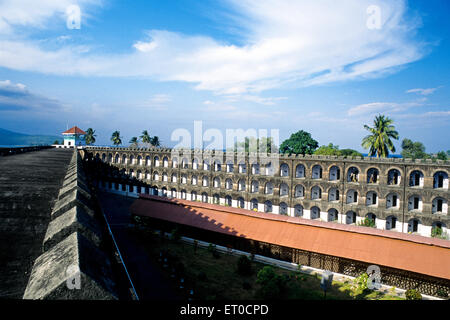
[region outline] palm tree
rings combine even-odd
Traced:
[[[147,130],[144,130],[142,133],[142,135],[140,137],[143,143],[150,143],[151,138],[150,135],[149,135]]]
[[[150,141],[150,142],[153,146],[158,147],[160,146],[160,141],[158,136],[153,136]]]
[[[85,141],[86,145],[90,145],[94,143],[95,143],[96,139],[95,141],[96,134],[95,136],[95,130],[91,129],[93,128],[89,128],[86,130]]]
[[[112,141],[114,145],[118,145],[122,144],[121,138],[120,136],[120,132],[118,131],[114,131],[112,135],[111,140]]]
[[[132,137],[130,141],[128,142],[130,143],[132,147],[137,147],[138,145],[138,141],[137,137]]]
[[[364,124],[364,128],[372,133],[365,137],[362,141],[362,146],[366,149],[370,149],[369,156],[373,156],[376,154],[378,158],[381,157],[388,157],[390,151],[395,153],[395,148],[391,139],[399,140],[399,135],[395,128],[392,124],[393,120],[383,115],[380,114],[374,118],[374,127],[372,128]]]

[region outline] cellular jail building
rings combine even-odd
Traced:
[[[139,193],[239,208],[255,211],[349,225],[356,225],[366,218],[374,220],[376,229],[416,234],[430,237],[433,228],[447,234],[450,223],[448,212],[450,161],[417,160],[393,158],[372,158],[307,155],[278,155],[261,158],[249,153],[229,153],[203,150],[175,151],[171,149],[151,148],[146,149],[97,147],[84,147],[85,157],[96,160],[99,166],[94,175],[98,188],[111,192],[138,197]]]

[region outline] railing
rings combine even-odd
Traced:
[[[30,146],[28,147],[4,147],[0,148],[0,156],[5,156],[23,153],[28,152],[36,151],[53,148],[55,147],[51,146]]]

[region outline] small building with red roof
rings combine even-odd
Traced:
[[[78,146],[81,146],[85,144],[84,139],[85,134],[87,133],[76,126],[73,127],[67,130],[62,133],[64,137],[64,148],[70,147],[68,148],[70,148]]]

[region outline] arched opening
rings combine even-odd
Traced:
[[[376,192],[374,191],[369,191],[366,195],[366,205],[369,206],[377,206],[378,204],[378,196]]]
[[[379,175],[379,170],[375,168],[370,168],[367,172],[367,183],[372,184],[376,184],[378,183]]]
[[[305,176],[305,169],[304,165],[300,164],[296,166],[296,172],[295,177],[298,178],[304,178]]]
[[[120,156],[117,154],[115,157],[115,161],[113,162],[117,163],[120,163]]]
[[[228,190],[232,190],[233,186],[233,183],[231,179],[229,177],[227,180],[226,178],[225,185],[226,189]]]
[[[231,207],[232,205],[232,197],[228,195],[226,196],[225,197],[225,205]]]
[[[209,180],[208,176],[203,176],[202,181],[202,185],[203,187],[207,187],[209,184]]]
[[[196,175],[193,175],[192,178],[192,185],[197,185],[198,183],[198,179]]]
[[[177,174],[175,173],[173,174],[172,175],[171,181],[174,183],[178,182],[177,181]]]
[[[315,207],[312,207],[310,211],[310,215],[311,219],[316,219],[320,218],[320,210],[317,206],[313,206]]]
[[[154,172],[153,176],[153,180],[155,181],[159,181],[159,176],[158,172]]]
[[[357,204],[358,200],[358,192],[355,190],[352,189],[347,192],[347,199],[346,203],[349,204]]]
[[[346,214],[346,224],[355,224],[356,222],[356,213],[353,211],[348,211]]]
[[[181,164],[181,168],[184,169],[188,169],[189,167],[189,162],[187,158],[183,158]]]
[[[386,208],[389,209],[399,209],[400,204],[399,197],[397,193],[389,193],[386,198]]]
[[[272,202],[268,200],[266,202],[265,200],[264,207],[264,211],[267,213],[271,213],[273,209],[272,206]]]
[[[168,182],[168,176],[166,172],[164,172],[163,175],[163,180],[164,182]]]
[[[302,185],[296,185],[294,191],[295,193],[294,194],[295,198],[303,198],[304,196],[304,186]]]
[[[294,216],[297,217],[302,217],[303,215],[303,206],[299,204],[298,204],[294,206]]]
[[[420,220],[416,218],[415,218],[408,220],[408,229],[407,227],[408,233],[417,233],[419,230]]]
[[[408,200],[408,210],[411,211],[422,211],[422,199],[420,195],[412,195],[414,196],[410,196]]]
[[[280,191],[279,189],[280,195],[281,197],[288,196],[289,194],[289,188],[287,184],[286,183],[282,183],[281,185],[280,183]]]
[[[328,215],[327,219],[328,222],[337,221],[338,217],[338,211],[334,208],[332,208],[328,210]]]
[[[165,187],[163,187],[161,191],[162,191],[162,195],[163,197],[167,197],[167,188]]]
[[[442,214],[447,214],[448,210],[448,205],[447,200],[441,197],[437,197],[433,199],[432,204],[432,213],[435,214],[435,213]]]
[[[234,169],[234,166],[232,161],[230,160],[228,160],[226,166],[226,172],[228,173],[232,173]]]
[[[418,170],[414,170],[412,173],[411,171],[409,185],[411,187],[423,187],[424,180],[424,176],[422,172]]]
[[[436,172],[433,176],[433,188],[439,188],[448,189],[448,175],[446,172],[440,171],[438,172]]]
[[[178,160],[175,156],[172,160],[172,168],[177,168],[178,166]]]
[[[252,174],[260,174],[260,167],[258,163],[253,163],[251,166]]]
[[[258,203],[257,199],[251,199],[250,204],[250,209],[254,211],[257,211],[258,209]]]
[[[154,158],[154,165],[155,167],[159,167],[160,163],[159,162],[159,158],[160,157],[156,156]]]
[[[251,183],[251,192],[253,193],[257,193],[259,190],[259,184],[257,180],[253,180]]]
[[[246,173],[246,166],[245,162],[241,161],[238,166],[238,172],[241,173]]]
[[[182,184],[187,184],[187,177],[185,174],[181,176],[181,180]]]
[[[322,167],[319,165],[314,165],[312,169],[312,179],[322,179]]]
[[[142,166],[143,162],[141,155],[140,157],[139,155],[137,159],[138,165]]]
[[[391,215],[386,218],[386,230],[389,230],[396,229],[397,225],[397,219],[396,217]]]
[[[285,202],[281,202],[279,206],[279,213],[283,215],[287,215],[288,213],[288,207],[286,203]]]
[[[197,201],[197,192],[196,191],[192,191],[191,194],[191,201]]]
[[[163,167],[167,168],[169,165],[168,157],[164,157],[163,160]]]
[[[245,203],[244,198],[240,197],[237,199],[237,204],[239,208],[243,208],[245,207]]]
[[[283,163],[280,167],[280,176],[283,177],[288,177],[289,175],[289,166],[285,163]]]
[[[313,188],[312,186],[311,193],[311,199],[314,200],[321,199],[322,191],[320,187],[318,186],[314,186]]]
[[[350,167],[347,172],[347,182],[351,182],[356,183],[359,181],[359,170],[355,167]]]
[[[199,160],[196,158],[195,157],[192,161],[192,167],[194,170],[198,170],[199,166]]]
[[[176,198],[177,196],[177,191],[174,187],[173,189],[172,187],[170,195],[172,198]]]
[[[220,179],[219,177],[215,177],[213,181],[213,184],[214,188],[220,188]]]
[[[210,164],[209,159],[204,159],[203,162],[203,170],[209,171],[210,169]]]
[[[373,213],[370,213],[366,214],[366,219],[371,220],[371,221],[376,227],[376,215]]]
[[[333,166],[330,168],[329,175],[329,180],[332,181],[336,181],[340,179],[340,168],[337,166]]]
[[[181,190],[181,199],[186,200],[187,199],[187,195],[186,190],[182,189],[184,190]]]
[[[146,166],[151,166],[151,161],[149,156],[146,156],[145,163]]]
[[[213,203],[215,204],[219,204],[220,202],[220,198],[218,194],[214,194],[213,197]]]
[[[448,235],[445,230],[446,226],[445,224],[439,221],[437,221],[432,224],[431,233],[431,237],[434,237],[444,239],[448,239]]]
[[[215,160],[214,163],[214,169],[216,172],[220,172],[221,170],[221,162],[219,160]]]
[[[337,188],[333,187],[334,188],[330,188],[330,190],[328,192],[328,201],[339,201],[340,197],[339,190]]]
[[[265,186],[265,194],[273,194],[273,183],[271,182],[267,182]]]
[[[240,179],[238,183],[238,191],[245,191],[246,187],[245,181],[244,179]]]
[[[208,195],[205,191],[203,194],[202,192],[202,201],[203,203],[207,203],[208,201]]]

